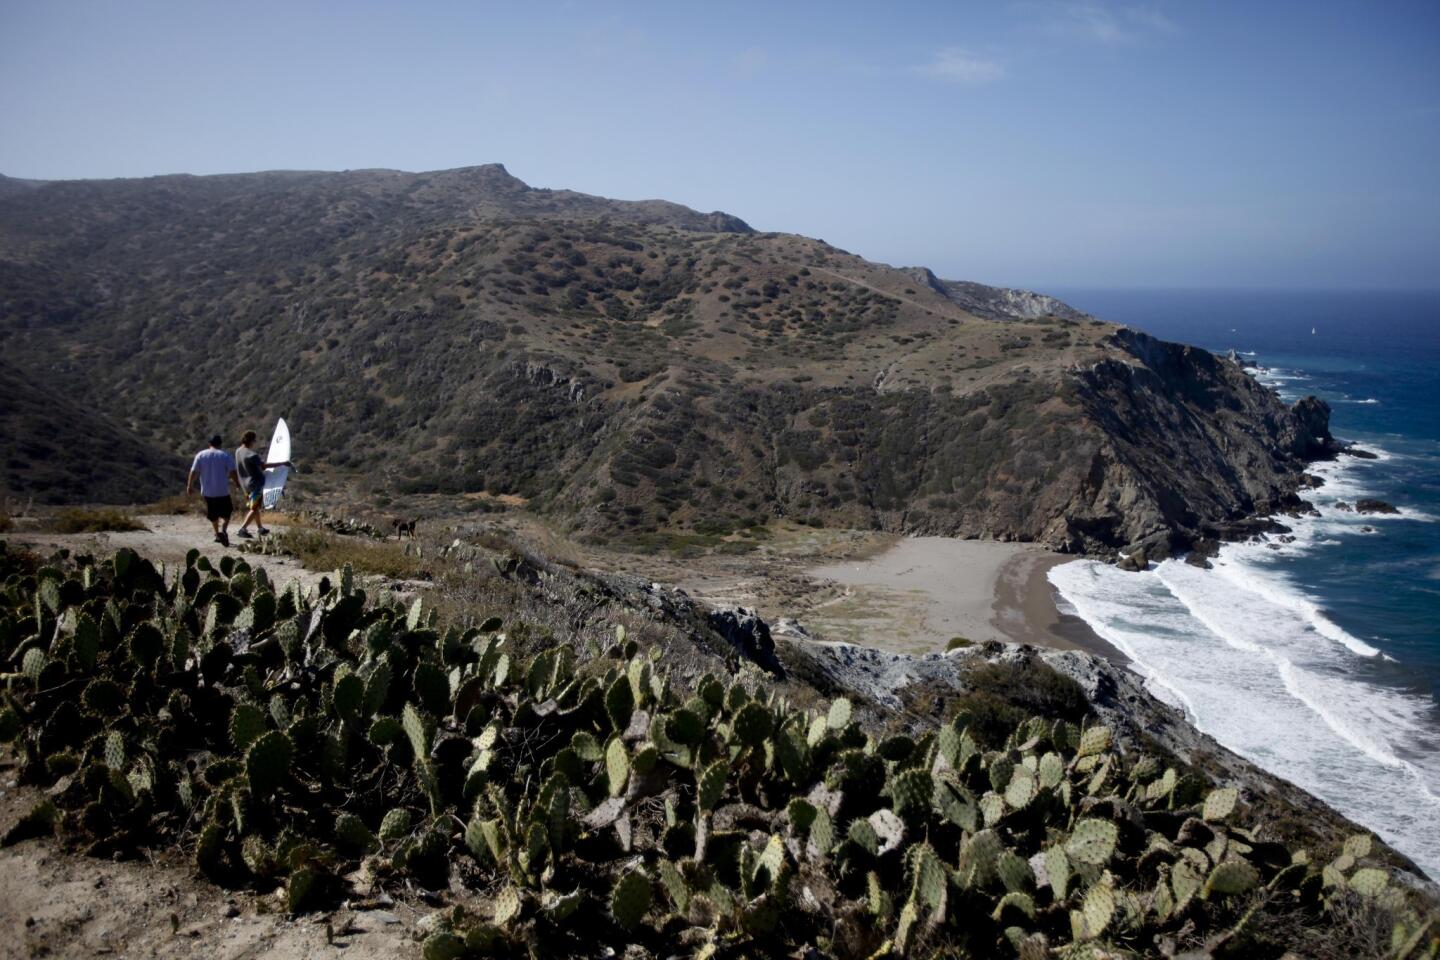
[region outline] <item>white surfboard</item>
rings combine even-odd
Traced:
[[[283,466],[267,468],[263,492],[263,505],[265,509],[273,509],[280,501],[290,468]],[[291,447],[289,431],[285,421],[282,417],[278,421],[265,457],[266,462],[284,462],[291,460]]]

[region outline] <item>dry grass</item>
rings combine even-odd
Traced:
[[[176,494],[161,499],[152,503],[136,507],[134,512],[144,515],[182,515],[194,512],[196,507],[201,501],[183,494]]]
[[[365,538],[340,536],[317,528],[295,526],[277,535],[278,546],[283,552],[294,554],[308,570],[338,570],[349,564],[356,573],[384,576],[395,579],[415,579],[427,576],[426,564],[421,559],[406,553],[405,546],[392,542],[379,542]]]
[[[54,520],[53,528],[56,532],[67,534],[101,532],[122,532],[147,530],[147,528],[132,517],[112,508],[100,508],[94,509],[72,508],[61,511]]]

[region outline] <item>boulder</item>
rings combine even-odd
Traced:
[[[1364,514],[1374,513],[1379,514],[1398,514],[1400,509],[1389,503],[1381,500],[1370,498],[1358,499],[1355,505],[1356,512]]]
[[[1129,572],[1139,572],[1148,568],[1148,559],[1144,549],[1138,549],[1134,552],[1129,554],[1122,554],[1116,564],[1117,569]]]
[[[1379,457],[1372,452],[1356,447],[1346,447],[1344,452],[1351,456],[1363,459],[1373,460]]]
[[[1220,548],[1220,542],[1213,538],[1201,538],[1195,542],[1190,552],[1186,555],[1185,560],[1187,564],[1207,569],[1213,567],[1209,560],[1217,556]]]
[[[725,640],[738,654],[774,674],[783,676],[784,672],[775,653],[774,643],[768,624],[752,610],[742,607],[714,609],[708,616],[708,625]]]
[[[1329,430],[1330,408],[1326,402],[1313,396],[1309,396],[1295,402],[1290,409],[1296,423],[1296,430],[1292,448],[1294,453],[1308,460],[1333,455],[1336,444]]]
[[[1342,512],[1353,512],[1354,508],[1351,504],[1345,501],[1337,501],[1334,505],[1335,509]]]

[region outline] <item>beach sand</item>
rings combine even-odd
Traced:
[[[1051,567],[1074,559],[1033,545],[915,536],[871,556],[811,568],[805,572],[816,580],[831,581],[838,586],[837,594],[804,613],[804,626],[827,639],[847,641],[907,653],[943,651],[955,636],[974,642],[1002,641],[1065,649],[1082,649],[1123,663],[1123,656],[1094,633],[1082,619],[1058,610],[1054,590],[1045,576]]]

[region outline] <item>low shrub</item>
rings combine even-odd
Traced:
[[[269,550],[294,556],[309,570],[339,570],[348,565],[357,573],[390,577],[396,579],[416,579],[425,577],[425,563],[402,543],[378,541],[368,538],[341,536],[322,529],[307,527],[291,527],[274,535]]]
[[[99,532],[119,532],[138,531],[148,529],[132,517],[114,509],[105,508],[97,509],[72,508],[61,511],[54,520],[53,529],[57,532],[67,534]]]
[[[151,503],[137,507],[134,512],[144,515],[183,515],[195,512],[201,501],[183,494],[176,494]]]

